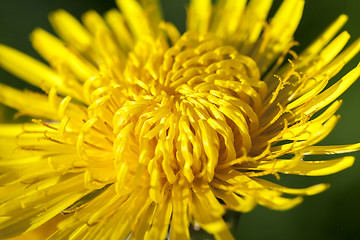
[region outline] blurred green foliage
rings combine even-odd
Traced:
[[[254,240],[267,239],[291,239],[296,240],[301,239],[314,240],[324,239],[328,240],[347,239],[360,239],[360,206],[359,202],[360,194],[360,153],[354,153],[358,160],[353,167],[344,171],[330,176],[318,177],[281,176],[280,183],[290,187],[303,187],[322,182],[329,182],[332,186],[329,190],[316,196],[306,197],[304,203],[289,211],[281,212],[269,210],[259,206],[254,211],[242,215],[239,226],[234,230],[238,239]],[[1,0],[0,5],[0,42],[18,49],[40,59],[32,48],[28,38],[29,33],[36,27],[41,27],[51,31],[47,18],[48,13],[57,9],[62,8],[67,10],[78,18],[87,10],[94,9],[101,13],[115,6],[114,0],[17,0],[7,1]],[[294,49],[298,52],[306,46],[340,14],[344,13],[349,16],[349,20],[344,29],[348,30],[352,36],[351,42],[360,36],[360,12],[359,0],[307,0],[303,17],[295,38],[301,45]],[[336,128],[321,144],[342,144],[360,142],[360,82],[354,84],[350,89],[340,97],[345,101],[338,113],[342,116]],[[188,1],[184,0],[162,0],[165,19],[175,23],[181,31],[185,31],[185,18],[186,14],[185,7]],[[20,88],[31,87],[0,69],[0,81]],[[14,111],[0,107],[0,117],[5,113],[5,121],[10,121]],[[342,72],[344,74],[359,63],[359,55],[354,60],[349,63]],[[281,0],[274,0],[274,6],[278,6]]]

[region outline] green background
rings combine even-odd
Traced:
[[[258,239],[326,239],[330,240],[341,239],[360,239],[360,157],[360,153],[354,153],[358,160],[353,167],[344,171],[330,176],[316,177],[282,176],[280,183],[290,187],[303,187],[322,182],[331,183],[332,187],[324,193],[314,196],[306,197],[304,203],[291,210],[282,212],[269,210],[260,206],[251,212],[242,215],[239,226],[236,230],[237,239],[253,240]],[[0,0],[0,42],[6,44],[39,58],[32,48],[28,38],[29,33],[36,27],[41,27],[50,30],[50,26],[46,19],[48,13],[59,8],[64,8],[77,17],[89,9],[94,9],[101,13],[115,6],[113,0],[10,0]],[[341,13],[347,14],[350,19],[344,28],[350,32],[353,41],[360,36],[360,1],[356,0],[329,1],[323,0],[308,0],[306,4],[303,19],[294,38],[302,44],[295,50],[298,52],[308,44],[332,21]],[[337,144],[354,143],[360,141],[360,81],[355,84],[340,97],[345,101],[338,113],[342,116],[336,128],[321,144]],[[175,22],[182,32],[185,28],[185,6],[188,1],[182,0],[163,0],[165,18],[169,21]],[[22,88],[28,87],[19,80],[0,69],[0,81]],[[359,62],[359,55],[353,61],[349,63],[343,73],[347,72]],[[5,108],[5,121],[9,121],[13,111]],[[276,0],[274,6],[278,5],[282,1]]]

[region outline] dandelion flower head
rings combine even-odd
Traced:
[[[315,176],[331,174],[351,166],[354,160],[350,155],[329,160],[311,160],[311,156],[351,152],[360,149],[360,144],[329,146],[316,145],[330,133],[339,119],[335,114],[342,102],[336,99],[360,76],[359,65],[332,84],[328,83],[360,50],[359,40],[345,47],[350,37],[346,31],[337,34],[348,18],[342,14],[308,47],[298,55],[291,49],[296,45],[293,36],[301,18],[304,0],[284,0],[274,15],[267,17],[273,1],[266,0],[219,0],[214,3],[210,0],[191,0],[187,8],[187,31],[181,35],[173,24],[163,21],[159,0],[116,0],[119,9],[111,9],[102,16],[94,11],[85,12],[81,22],[62,9],[50,14],[50,21],[59,38],[42,29],[35,29],[31,35],[32,45],[48,64],[43,63],[5,45],[0,45],[0,66],[27,82],[39,88],[41,92],[23,91],[0,83],[0,102],[19,111],[18,115],[32,116],[32,122],[21,124],[0,124],[0,238],[10,238],[32,230],[64,214],[49,239],[182,239],[190,239],[189,226],[196,224],[219,240],[233,238],[223,216],[227,210],[247,212],[260,205],[277,210],[288,210],[300,203],[303,195],[313,195],[327,189],[327,183],[299,189],[284,187],[261,177],[269,175],[289,174]]]

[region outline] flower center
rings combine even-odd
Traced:
[[[189,182],[199,179],[212,181],[216,168],[223,168],[233,165],[237,158],[248,153],[252,146],[251,134],[258,129],[259,123],[258,118],[266,93],[266,84],[260,80],[260,74],[257,65],[251,58],[241,55],[231,46],[223,46],[221,41],[210,35],[201,36],[191,33],[186,33],[171,47],[160,40],[146,39],[138,43],[133,52],[129,54],[129,58],[124,71],[124,76],[118,86],[114,86],[109,97],[113,105],[113,118],[106,121],[113,123],[113,132],[114,136],[113,150],[115,157],[114,161],[118,185],[129,190],[136,185],[150,182],[151,188],[150,192],[154,200],[158,199],[165,185],[173,183],[182,176]],[[109,103],[102,106],[109,108]]]

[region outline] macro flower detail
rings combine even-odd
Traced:
[[[57,228],[48,239],[161,239],[190,239],[189,226],[196,224],[219,240],[234,238],[223,216],[227,210],[247,212],[260,205],[277,210],[285,210],[300,204],[303,195],[314,195],[326,189],[328,184],[320,184],[301,189],[285,187],[261,178],[273,174],[278,180],[282,174],[317,176],[332,174],[351,166],[355,158],[348,156],[327,160],[311,160],[311,156],[346,153],[360,149],[360,143],[335,146],[322,146],[316,145],[330,133],[340,118],[335,114],[341,104],[341,100],[335,100],[360,76],[360,66],[356,67],[333,84],[328,83],[360,51],[360,39],[345,48],[350,36],[346,31],[336,35],[348,19],[342,14],[303,52],[297,54],[291,49],[296,45],[293,35],[301,18],[304,0],[284,0],[274,16],[267,22],[271,1],[265,0],[236,1],[219,0],[214,4],[209,0],[191,0],[188,7],[187,30],[183,35],[170,23],[163,21],[158,1],[116,0],[120,10],[110,9],[103,17],[94,11],[85,12],[81,23],[63,9],[50,14],[50,21],[60,39],[41,29],[36,29],[31,35],[32,44],[48,65],[34,59],[8,46],[0,45],[0,66],[38,88],[38,92],[22,91],[0,83],[0,102],[17,110],[19,114],[34,117],[31,123],[15,124],[0,124],[0,239],[8,239],[33,230],[51,221],[57,223]]]

